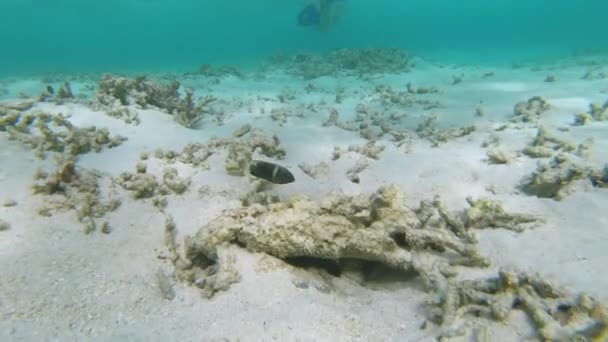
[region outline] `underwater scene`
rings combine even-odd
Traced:
[[[1,0],[0,9],[0,341],[608,341],[608,1],[288,0]]]

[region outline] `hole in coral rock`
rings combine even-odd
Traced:
[[[390,236],[393,240],[398,246],[408,250],[412,248],[411,247],[406,240],[406,234],[403,232],[392,232],[391,231]]]
[[[364,286],[381,287],[389,286],[396,283],[411,282],[418,276],[418,272],[400,270],[387,266],[380,262],[349,258],[345,258],[337,260],[332,260],[310,257],[291,257],[284,260],[292,266],[308,269],[313,269],[322,270],[335,277],[344,277],[352,279]]]
[[[284,260],[293,266],[307,269],[310,268],[315,268],[324,270],[328,273],[334,276],[338,277],[342,274],[342,269],[338,261],[331,260],[311,257],[302,256],[300,257],[289,257]]]

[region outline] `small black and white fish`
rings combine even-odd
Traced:
[[[250,174],[259,178],[261,178],[276,184],[287,184],[295,181],[293,174],[286,168],[282,166],[272,163],[264,161],[257,160],[253,160],[250,164]]]

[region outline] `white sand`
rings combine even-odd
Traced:
[[[231,111],[223,127],[205,119],[201,129],[189,130],[175,124],[169,115],[153,110],[140,111],[141,125],[132,126],[77,104],[39,104],[40,108],[72,115],[70,120],[77,125],[97,125],[129,139],[117,148],[81,157],[79,165],[113,175],[132,170],[141,152],[162,148],[179,149],[188,142],[204,142],[213,135],[226,137],[244,122],[278,135],[288,154],[282,163],[290,168],[298,181],[275,189],[283,198],[296,193],[305,193],[316,199],[337,188],[348,194],[375,191],[380,185],[394,183],[403,188],[411,205],[438,193],[452,211],[465,208],[465,196],[489,196],[501,200],[509,211],[538,214],[547,220],[541,227],[520,234],[502,230],[479,231],[480,248],[496,267],[511,265],[546,276],[576,291],[585,291],[608,304],[608,278],[605,273],[608,256],[608,189],[581,188],[561,202],[518,194],[514,187],[535,169],[536,161],[524,156],[511,165],[488,165],[482,143],[511,113],[515,103],[540,94],[554,107],[544,115],[543,124],[550,132],[576,144],[591,136],[595,139],[589,159],[598,169],[608,162],[608,122],[595,122],[563,132],[556,131],[572,122],[574,113],[586,111],[591,101],[603,103],[608,96],[599,92],[607,87],[607,80],[580,80],[586,69],[579,66],[560,67],[550,71],[532,71],[528,68],[489,70],[473,67],[437,67],[422,63],[411,73],[365,81],[325,78],[306,82],[278,74],[259,82],[227,79],[216,85],[193,79],[184,80],[183,85],[196,87],[198,96],[206,89],[222,99],[241,98],[246,104],[242,109]],[[154,275],[159,268],[171,273],[170,263],[157,257],[163,253],[164,217],[148,203],[124,198],[120,209],[107,215],[113,232],[84,235],[72,212],[59,213],[47,218],[35,214],[44,197],[29,194],[33,173],[41,164],[28,149],[0,134],[0,201],[17,200],[16,207],[0,207],[0,218],[10,223],[10,230],[0,232],[0,341],[58,340],[203,341],[226,338],[231,341],[268,340],[286,341],[399,340],[433,340],[434,332],[419,329],[425,318],[419,307],[427,299],[419,279],[380,282],[368,288],[348,279],[334,279],[335,291],[326,294],[313,287],[304,290],[293,285],[298,276],[283,269],[260,270],[260,263],[269,258],[234,248],[243,280],[210,300],[202,299],[197,289],[180,283],[174,284],[176,297],[172,302],[160,298]],[[333,104],[335,87],[346,88],[345,102],[336,106],[343,121],[352,116],[354,107],[372,93],[375,84],[389,84],[402,91],[408,81],[417,86],[436,86],[441,92],[420,97],[439,100],[446,108],[434,109],[442,125],[477,123],[479,129],[473,134],[433,148],[426,141],[416,140],[407,153],[388,142],[380,160],[370,160],[370,167],[361,173],[361,184],[352,184],[343,173],[361,157],[350,152],[334,163],[330,159],[334,147],[366,143],[355,133],[320,125],[328,116],[327,110],[305,113],[305,118],[290,117],[282,128],[260,114],[260,109],[292,107],[322,99]],[[170,197],[167,210],[176,220],[179,241],[239,201],[226,197],[200,197],[196,190],[206,184],[214,190],[230,189],[245,192],[249,185],[245,179],[226,175],[223,169],[223,155],[212,156],[211,170],[197,173],[185,166],[178,166],[181,176],[193,176],[193,184],[186,195]],[[535,128],[497,132],[505,149],[516,152],[536,135]],[[494,333],[503,341],[519,341],[530,333],[515,313],[512,326],[495,325]],[[323,161],[330,163],[330,176],[313,181],[296,166],[303,162],[313,164]],[[38,93],[43,85],[35,80],[17,80],[7,86],[13,97],[20,92]],[[415,127],[425,110],[406,110],[408,126]],[[276,95],[289,88],[297,98],[285,104],[277,102]],[[451,75],[466,74],[463,83],[451,87]],[[482,118],[474,117],[475,109],[481,102],[488,115]],[[321,89],[307,94],[303,88],[310,82]],[[549,73],[558,77],[555,83],[542,82]],[[147,164],[151,172],[160,168],[153,160]],[[484,72],[495,71],[495,77],[482,78]],[[486,188],[491,185],[498,191],[494,196]],[[76,83],[75,94],[83,89]]]

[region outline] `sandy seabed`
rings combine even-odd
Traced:
[[[581,177],[551,198],[526,193],[520,185],[537,170],[537,163],[550,163],[557,155],[571,156],[600,173],[608,161],[608,121],[593,120],[591,103],[604,104],[608,98],[608,81],[603,77],[583,77],[591,68],[572,59],[548,65],[496,68],[442,65],[417,59],[415,68],[406,73],[335,77],[329,76],[308,80],[277,70],[258,77],[176,75],[182,86],[194,89],[194,97],[215,96],[209,112],[192,128],[185,128],[159,108],[134,108],[141,123],[133,124],[92,109],[85,97],[94,97],[97,79],[75,78],[70,84],[76,99],[37,101],[29,110],[63,114],[74,127],[94,126],[127,138],[118,146],[78,155],[76,167],[94,171],[100,178],[101,191],[121,200],[118,208],[105,212],[92,229],[71,210],[41,210],[58,196],[31,193],[39,168],[53,169],[52,151],[42,160],[28,145],[0,130],[0,220],[5,226],[0,235],[0,338],[5,341],[66,340],[120,341],[259,341],[435,340],[442,329],[428,326],[424,307],[430,297],[419,277],[403,274],[376,275],[365,281],[285,264],[279,259],[232,244],[227,246],[239,278],[210,298],[202,297],[200,288],[177,278],[166,242],[167,217],[173,218],[177,254],[182,253],[184,236],[192,235],[227,210],[242,207],[244,197],[259,186],[251,177],[226,173],[227,150],[221,148],[200,166],[154,157],[157,149],[180,151],[187,143],[207,143],[213,137],[230,139],[245,123],[269,137],[276,136],[286,155],[281,159],[265,157],[257,149],[252,156],[278,163],[292,171],[297,181],[284,185],[266,185],[263,192],[282,201],[302,193],[315,202],[337,191],[345,195],[370,194],[385,185],[397,185],[409,206],[437,196],[454,213],[467,207],[466,197],[499,200],[507,211],[542,217],[542,222],[522,232],[503,229],[475,230],[478,251],[491,263],[487,269],[465,268],[460,271],[463,278],[495,273],[500,267],[512,267],[536,274],[575,293],[584,292],[608,304],[608,278],[605,273],[608,256],[608,190]],[[506,323],[472,317],[451,340],[518,341],[539,338],[521,310],[514,310]],[[167,204],[159,211],[158,196],[140,200],[116,183],[124,171],[135,173],[137,162],[145,164],[147,174],[162,177],[165,167],[173,167],[182,179],[188,179],[185,191],[169,191],[161,197]],[[38,95],[47,84],[33,78],[4,80],[4,106],[23,101],[18,94]],[[550,143],[546,157],[534,158],[523,151],[532,145],[541,127],[559,143]],[[526,119],[518,119],[513,106],[540,95],[548,107]],[[371,125],[376,137],[362,127],[343,124],[362,116],[367,120],[375,114],[400,134]],[[319,174],[307,175],[301,165],[320,165]],[[587,123],[573,124],[578,113],[590,113]],[[382,150],[373,152],[348,146],[365,147],[371,141]],[[474,131],[460,134],[456,127],[476,126]],[[407,90],[407,83],[430,91]],[[561,142],[580,147],[564,149]],[[328,120],[337,111],[337,120]]]

